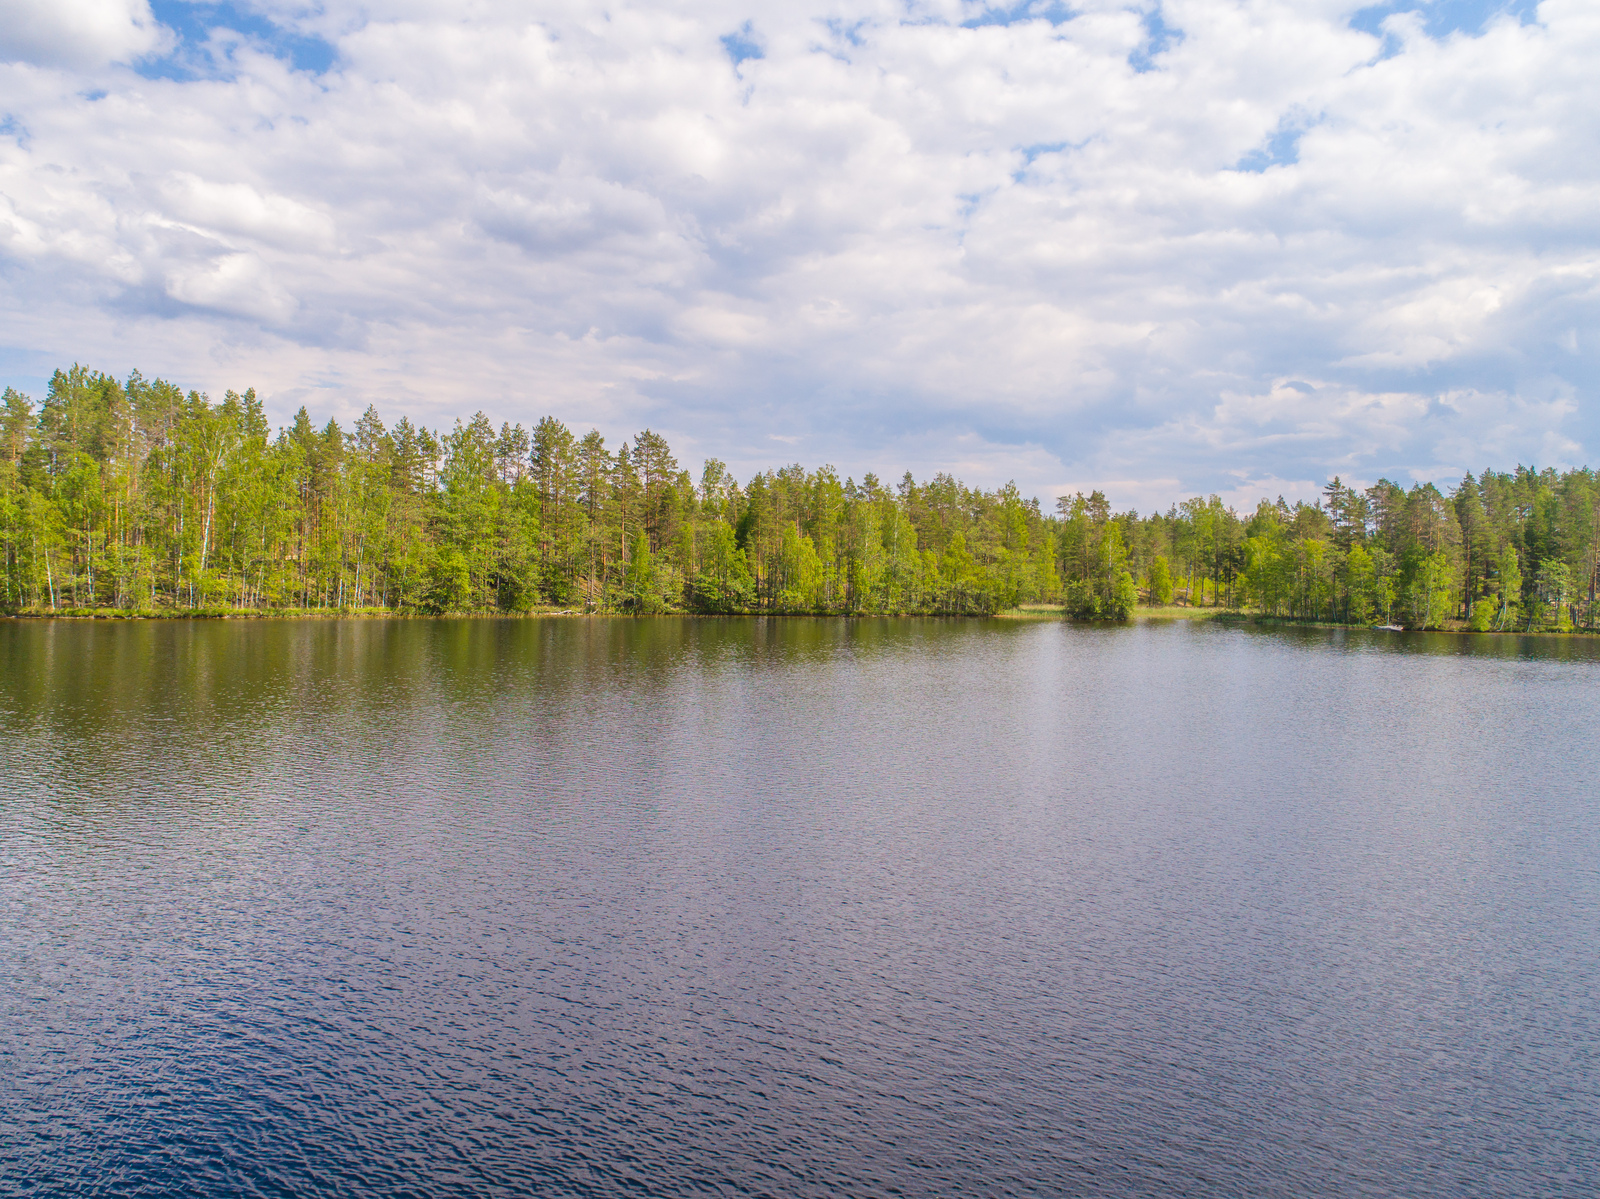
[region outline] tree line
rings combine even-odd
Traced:
[[[1241,515],[1215,497],[1185,501],[1163,515],[1111,514],[1100,493],[1062,500],[1062,550],[1068,607],[1083,614],[1126,615],[1133,601],[1134,578],[1141,580],[1143,602],[1209,605],[1279,617],[1341,624],[1510,631],[1594,630],[1600,571],[1600,476],[1588,468],[1560,472],[1519,466],[1512,472],[1468,473],[1447,495],[1431,482],[1405,488],[1384,478],[1362,490],[1332,479],[1317,503],[1261,500],[1254,512]]]
[[[1447,496],[1431,484],[1353,489],[1334,479],[1318,503],[1263,502],[1243,517],[1214,496],[1178,504],[1164,514],[1113,513],[1102,492],[1064,497],[1048,512],[1012,484],[987,492],[940,473],[927,482],[841,479],[833,467],[769,469],[742,483],[713,458],[694,477],[650,429],[612,448],[598,431],[576,432],[554,418],[496,428],[483,414],[436,431],[367,411],[348,431],[332,420],[318,428],[303,407],[288,426],[272,431],[254,390],[211,398],[135,372],[124,380],[78,366],[54,374],[42,403],[7,388],[0,406],[0,604],[8,612],[285,610],[526,611],[540,606],[599,612],[990,614],[1026,603],[1057,604],[1081,619],[1126,619],[1138,604],[1204,606],[1323,621],[1483,628],[1593,628],[1600,535],[1600,481],[1588,470],[1470,474]]]

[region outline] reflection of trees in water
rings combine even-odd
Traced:
[[[798,722],[813,719],[819,695],[873,694],[862,718],[876,722],[887,709],[968,702],[947,676],[952,664],[1023,652],[1024,637],[1047,635],[1086,644],[1147,634],[932,618],[647,618],[64,622],[22,621],[0,623],[0,723],[12,755],[11,788],[49,796],[57,811],[84,819],[145,809],[212,814],[303,797],[383,793],[399,804],[443,802],[451,791],[488,798],[542,776],[550,782],[529,792],[553,802],[577,802],[561,763],[587,762],[586,786],[611,785],[619,796],[648,797],[668,758],[699,758],[710,728],[766,710]],[[1585,663],[1600,661],[1600,646],[1589,640],[1536,635],[1490,637],[1249,626],[1185,630],[1206,640],[1239,635],[1305,651]],[[1076,685],[1088,703],[1113,683],[1096,656]],[[1160,662],[1159,637],[1148,650]]]

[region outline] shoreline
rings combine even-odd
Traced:
[[[1030,623],[1058,621],[1092,627],[1188,620],[1239,626],[1464,635],[1568,638],[1600,636],[1600,629],[1470,630],[1461,622],[1440,628],[1402,629],[1264,615],[1223,608],[1194,608],[1176,605],[1138,610],[1129,621],[1076,621],[1066,616],[1063,606],[1030,604],[990,614],[907,612],[882,613],[776,612],[721,613],[670,612],[643,614],[552,608],[519,612],[475,611],[432,613],[371,609],[284,609],[264,611],[245,609],[178,610],[78,609],[0,613],[0,621],[151,621],[390,620],[523,620],[553,618],[653,619],[658,618],[719,619],[739,618],[814,619],[933,619],[996,620]]]

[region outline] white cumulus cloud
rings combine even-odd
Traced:
[[[0,0],[0,61],[78,68],[95,67],[110,62],[126,62],[164,47],[170,37],[155,20],[146,0]]]
[[[1545,0],[1532,16],[1442,32],[1401,11],[1374,33],[1352,27],[1358,3],[1203,0],[988,9],[976,4],[829,0],[758,11],[726,2],[466,4],[234,6],[249,36],[181,48],[171,71],[134,61],[175,42],[138,3],[80,7],[123,16],[89,54],[8,48],[0,80],[0,368],[22,383],[74,358],[212,388],[258,384],[281,419],[301,402],[345,419],[369,402],[434,423],[484,407],[497,421],[554,414],[620,436],[650,424],[690,454],[715,454],[745,471],[772,463],[776,446],[851,473],[949,470],[1045,493],[1103,480],[1120,504],[1343,477],[1433,477],[1495,463],[1579,464],[1598,442],[1600,263],[1600,13],[1580,0]],[[41,48],[74,39],[28,33]]]

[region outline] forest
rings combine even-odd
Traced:
[[[1056,605],[1077,620],[1127,620],[1140,607],[1180,606],[1315,622],[1479,630],[1594,630],[1600,546],[1600,478],[1590,469],[1469,473],[1447,494],[1431,483],[1353,488],[1333,478],[1316,503],[1265,500],[1242,515],[1214,496],[1192,498],[1161,513],[1114,512],[1101,492],[1062,497],[1047,511],[1012,484],[986,492],[939,473],[927,481],[840,478],[832,467],[782,466],[740,481],[714,458],[693,475],[649,429],[612,448],[596,430],[579,433],[553,418],[495,427],[483,413],[435,431],[368,411],[349,428],[315,424],[305,410],[274,432],[253,389],[218,400],[135,372],[125,380],[78,366],[54,374],[41,403],[8,387],[0,412],[0,609],[16,614],[287,612],[291,611],[921,614],[993,614],[1025,605]]]

